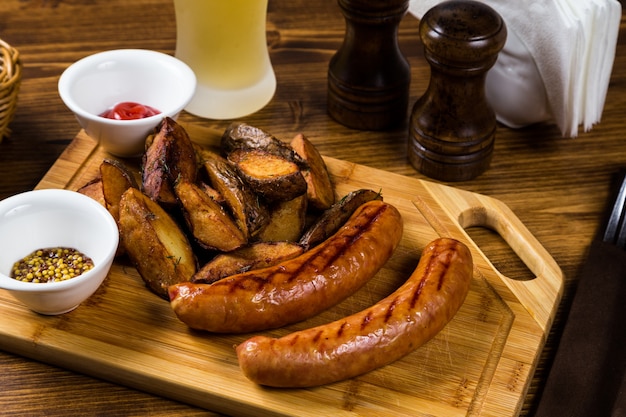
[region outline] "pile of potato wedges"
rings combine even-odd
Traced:
[[[354,191],[336,201],[334,185],[323,159],[314,146],[304,135],[298,134],[288,144],[261,129],[242,123],[233,123],[223,133],[219,149],[203,147],[193,142],[183,127],[172,119],[164,118],[153,134],[148,137],[139,173],[134,173],[124,162],[106,158],[100,166],[99,176],[76,190],[93,198],[106,207],[117,221],[120,232],[119,256],[127,256],[152,292],[168,300],[168,286],[183,282],[211,283],[228,276],[252,269],[267,267],[297,256],[321,242],[337,231],[358,206],[369,200],[382,198],[379,192],[365,189]]]

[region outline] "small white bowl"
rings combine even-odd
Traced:
[[[196,77],[191,68],[175,57],[155,51],[135,49],[122,49],[97,53],[84,58],[69,66],[62,74],[58,83],[59,94],[64,103],[75,115],[80,125],[90,137],[98,141],[111,154],[122,157],[137,156],[143,152],[146,138],[165,116],[176,120],[180,112],[191,100],[196,88]],[[160,114],[140,119],[128,120],[120,120],[108,119],[99,115],[121,102],[134,102],[160,110]]]
[[[48,315],[57,315],[71,311],[95,292],[109,273],[119,242],[119,232],[115,221],[107,209],[94,200],[77,192],[57,189],[48,189],[24,192],[0,201],[0,283],[0,288],[7,290],[15,298],[37,313]],[[36,250],[50,247],[70,247],[76,249],[92,259],[95,265],[92,269],[76,277],[63,281],[47,283],[35,283],[18,281],[10,276],[12,267],[15,263]]]

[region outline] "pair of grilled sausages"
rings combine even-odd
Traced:
[[[262,385],[278,387],[307,387],[321,385],[353,377],[393,362],[414,350],[436,335],[452,318],[463,303],[469,290],[473,266],[470,251],[464,244],[453,239],[441,238],[430,243],[424,250],[416,269],[406,283],[389,296],[363,311],[328,324],[292,333],[281,338],[255,336],[237,346],[236,350],[242,372],[252,381]],[[246,332],[278,327],[306,319],[336,304],[351,295],[374,275],[390,257],[402,236],[402,218],[396,208],[381,201],[373,201],[362,205],[338,232],[326,241],[296,258],[273,267],[236,275],[211,284],[178,284],[170,289],[171,304],[179,318],[191,327],[216,332]]]

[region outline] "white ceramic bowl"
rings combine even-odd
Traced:
[[[0,201],[0,283],[0,288],[8,290],[12,296],[34,311],[42,314],[51,315],[62,314],[72,310],[96,291],[108,274],[118,246],[119,233],[115,220],[103,206],[94,200],[77,192],[57,189],[27,191]],[[74,248],[91,258],[95,264],[92,269],[76,277],[63,281],[48,283],[21,282],[9,276],[13,264],[38,249],[59,246]]]
[[[125,157],[136,156],[143,152],[146,138],[165,116],[175,119],[192,98],[196,87],[196,78],[194,72],[186,64],[174,57],[156,51],[133,49],[122,49],[97,53],[84,58],[69,66],[60,77],[58,84],[59,95],[66,105],[75,115],[80,125],[90,137],[98,141],[109,152],[117,156]],[[98,116],[115,105],[123,102],[135,102],[160,110],[160,114],[140,119],[128,120],[115,120]]]

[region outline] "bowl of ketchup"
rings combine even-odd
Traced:
[[[160,52],[140,49],[122,49],[102,52],[85,57],[69,66],[62,74],[58,83],[59,94],[64,103],[75,115],[79,124],[89,136],[96,140],[111,154],[121,157],[134,157],[143,153],[146,139],[165,116],[176,120],[179,114],[192,98],[196,87],[196,76],[186,64],[174,57]]]

